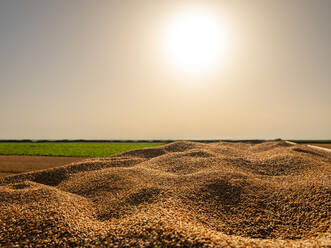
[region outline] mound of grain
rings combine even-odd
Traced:
[[[134,150],[103,159],[93,159],[57,168],[18,175],[0,179],[0,245],[5,247],[20,246],[45,246],[146,247],[286,247],[326,247],[331,245],[330,210],[331,205],[330,188],[331,153],[301,145],[292,145],[282,142],[274,142],[255,145],[223,143],[206,144],[190,142],[176,142],[159,147]]]

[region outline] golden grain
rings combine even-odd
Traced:
[[[331,154],[302,145],[291,145],[284,142],[273,142],[256,145],[224,143],[207,144],[188,142],[177,142],[154,148],[138,149],[102,159],[91,159],[61,167],[0,178],[0,246],[7,247],[119,247],[326,247],[330,245],[330,176]]]

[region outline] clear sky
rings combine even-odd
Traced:
[[[91,0],[0,0],[0,139],[11,138],[71,138],[110,139],[171,139],[272,138],[331,139],[331,0],[286,0],[196,1],[119,0],[115,1]],[[193,15],[193,21],[181,18],[193,9],[207,18],[214,30],[199,26],[202,20]],[[187,21],[197,26],[195,38],[186,40]],[[203,54],[193,53],[191,49],[201,39],[205,42]],[[221,40],[215,38],[215,33],[223,35]],[[217,55],[221,46],[222,56]]]

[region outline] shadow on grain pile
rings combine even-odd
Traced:
[[[326,247],[330,245],[330,177],[331,153],[314,149],[303,145],[291,145],[284,142],[274,142],[255,145],[224,143],[207,144],[188,142],[177,142],[154,148],[138,149],[102,159],[92,159],[62,167],[7,177],[0,179],[0,246],[26,245],[62,246],[169,247],[245,247],[249,246],[262,247],[284,247],[297,246]]]

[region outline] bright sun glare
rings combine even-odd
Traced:
[[[165,52],[172,65],[184,72],[192,74],[203,73],[211,70],[211,68],[217,65],[219,61],[223,59],[227,48],[227,39],[226,31],[216,16],[206,11],[191,10],[180,14],[174,17],[167,27],[165,34]]]

